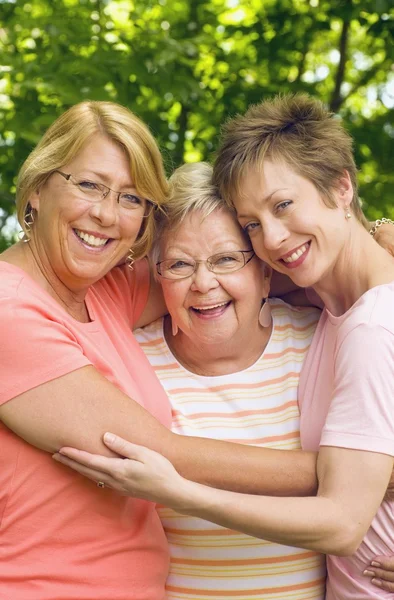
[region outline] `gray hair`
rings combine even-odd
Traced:
[[[205,218],[218,209],[231,210],[220,197],[218,189],[212,182],[213,167],[205,162],[185,164],[175,170],[169,181],[170,187],[168,200],[163,210],[157,214],[157,235],[153,244],[150,256],[153,266],[160,260],[160,243],[162,236],[171,232],[176,232],[187,216],[198,211]]]

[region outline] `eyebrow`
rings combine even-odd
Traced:
[[[94,177],[96,177],[100,179],[103,179],[107,184],[109,180],[109,176],[105,173],[97,171],[94,171],[89,168],[85,170]],[[127,184],[120,187],[131,188],[135,190],[136,190],[136,186],[132,182]]]
[[[266,202],[270,200],[273,195],[280,191],[287,189],[288,188],[278,188],[266,196],[260,199],[259,202],[261,204]],[[244,218],[248,216],[249,215],[237,213],[237,218]]]

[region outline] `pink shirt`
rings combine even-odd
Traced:
[[[167,543],[154,504],[145,501],[126,498],[108,490],[100,490],[93,483],[52,460],[51,455],[31,446],[0,424],[0,599],[20,600],[162,600],[169,563]],[[22,270],[0,261],[0,405],[25,391],[86,365],[92,365],[119,388],[142,405],[168,427],[171,420],[168,399],[152,368],[131,333],[131,327],[141,313],[147,300],[149,281],[147,261],[140,261],[132,272],[126,268],[117,268],[89,290],[85,301],[92,321],[83,324],[75,320]]]
[[[342,316],[336,318],[324,309],[302,371],[299,390],[301,409],[301,438],[303,450],[318,450],[319,445],[356,449],[386,454],[394,456],[394,283],[373,288],[367,292]],[[392,593],[386,592],[372,585],[369,578],[361,575],[375,555],[394,553],[394,502],[383,501],[361,545],[354,555],[346,558],[331,556],[327,557],[328,569],[327,600],[358,600],[392,598]]]

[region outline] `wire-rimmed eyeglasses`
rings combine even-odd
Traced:
[[[148,216],[154,204],[149,200],[142,198],[131,192],[125,191],[121,192],[113,190],[104,184],[84,178],[78,179],[71,174],[65,173],[59,170],[53,171],[59,174],[72,184],[76,189],[78,195],[89,202],[98,203],[105,199],[111,191],[117,196],[117,202],[120,208],[129,214],[140,216]]]
[[[182,279],[192,276],[200,263],[205,263],[208,269],[215,274],[223,274],[232,273],[241,269],[252,260],[255,254],[253,250],[239,250],[237,251],[231,251],[215,254],[205,260],[197,260],[186,258],[179,258],[169,259],[156,263],[156,268],[159,275],[166,279]]]

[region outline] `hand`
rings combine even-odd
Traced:
[[[384,224],[379,227],[374,235],[374,240],[390,254],[394,257],[394,229],[393,225],[388,224]]]
[[[69,467],[95,482],[103,482],[105,486],[119,492],[124,495],[141,498],[173,507],[176,499],[186,482],[177,472],[170,462],[160,454],[147,448],[129,442],[111,433],[105,433],[103,440],[107,447],[117,454],[126,458],[110,458],[67,447],[62,448],[52,457],[57,461]]]
[[[372,577],[371,582],[379,588],[389,592],[394,592],[394,556],[376,556],[374,559],[364,572],[364,575]]]

